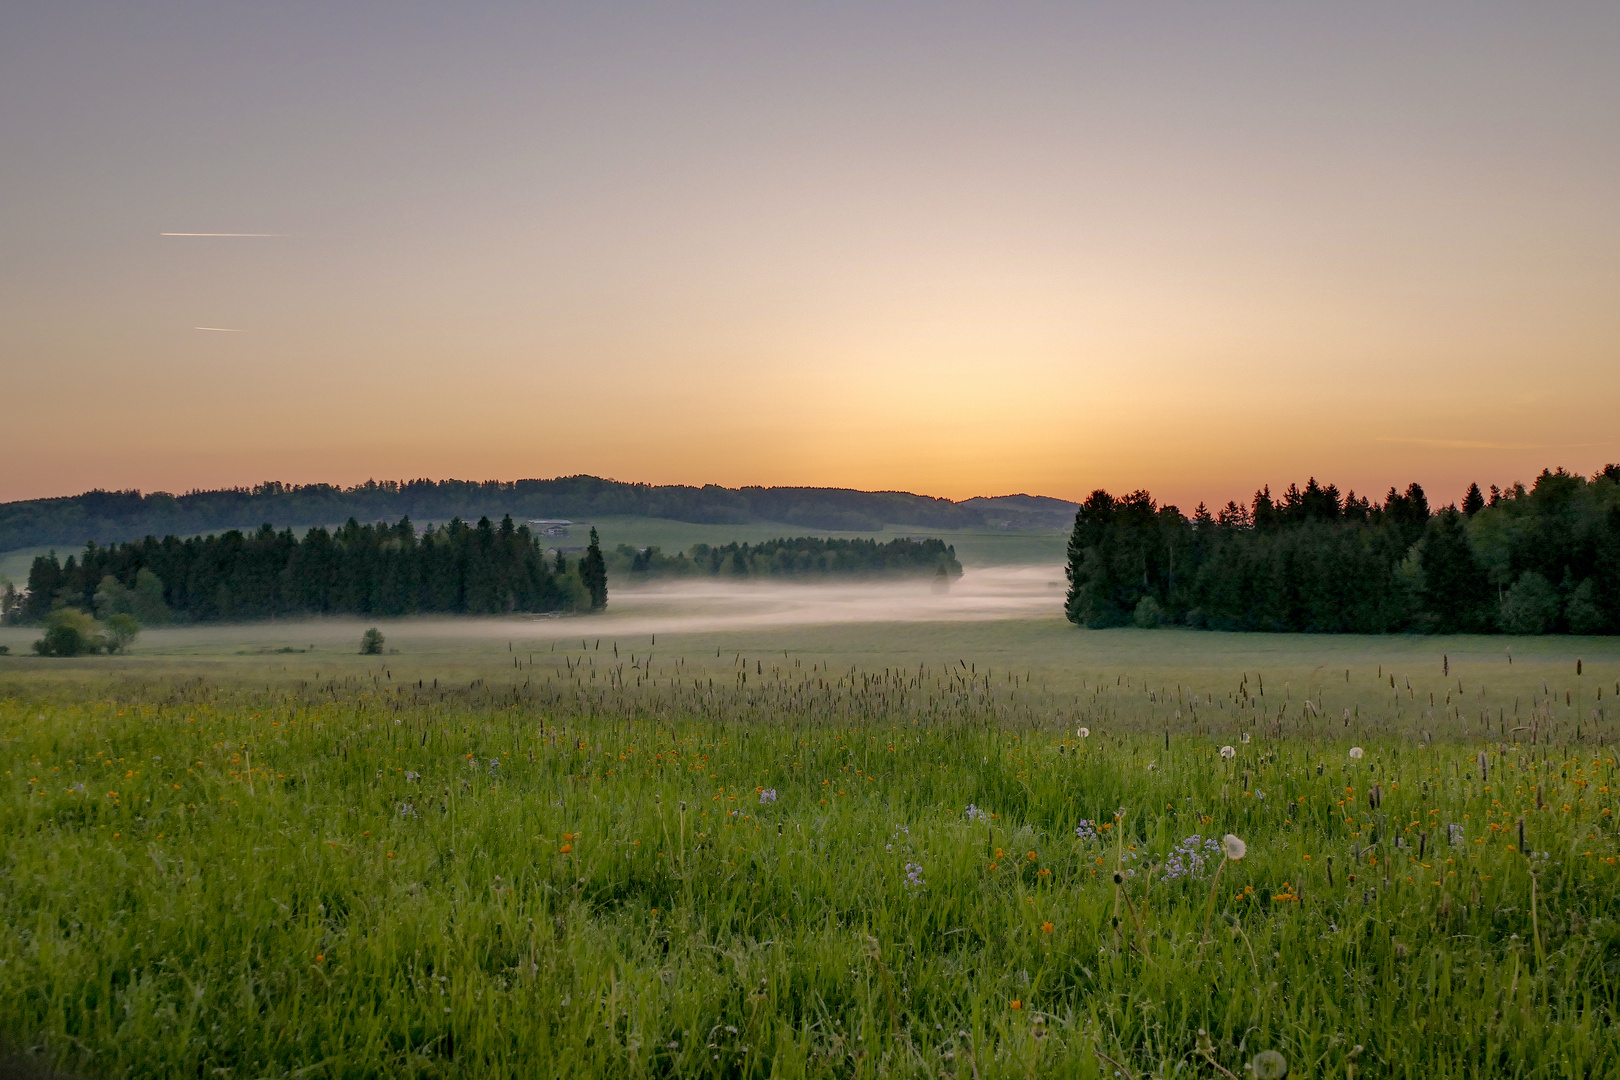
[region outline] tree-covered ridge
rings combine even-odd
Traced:
[[[176,617],[185,620],[228,620],[304,614],[405,615],[419,613],[485,614],[578,610],[606,606],[606,581],[595,536],[584,558],[572,566],[561,553],[548,561],[537,539],[507,516],[496,526],[487,517],[470,526],[459,519],[418,534],[407,517],[396,524],[361,524],[353,519],[339,529],[312,528],[299,538],[289,529],[277,531],[267,524],[255,532],[234,531],[183,540],[174,536],[106,546],[91,545],[61,564],[54,553],[34,559],[20,613],[22,621],[39,621],[53,609],[66,607],[103,614],[126,612],[149,624]]]
[[[623,544],[608,555],[610,571],[630,577],[709,576],[789,578],[833,576],[899,576],[938,575],[941,570],[951,579],[963,573],[952,546],[939,539],[899,538],[885,542],[865,539],[832,539],[805,536],[764,541],[758,544],[693,545],[690,550],[668,556],[655,547],[640,550]]]
[[[622,482],[584,475],[560,478],[478,482],[454,480],[371,481],[350,488],[325,484],[295,485],[267,482],[254,487],[192,492],[186,494],[92,491],[77,496],[0,504],[0,551],[34,546],[104,544],[166,534],[189,535],[267,521],[279,528],[321,525],[353,518],[363,521],[409,517],[418,521],[473,520],[480,516],[551,517],[649,516],[704,524],[730,524],[769,521],[829,530],[874,531],[890,523],[932,528],[983,527],[992,509],[998,520],[1008,515],[992,506],[984,508],[902,492],[869,492],[835,488],[654,485]]]
[[[1421,486],[1412,483],[1403,494],[1392,488],[1380,504],[1310,481],[1275,498],[1266,487],[1245,507],[1232,503],[1214,514],[1201,504],[1190,518],[1141,491],[1117,498],[1099,489],[1078,510],[1069,546],[1066,613],[1071,622],[1092,627],[1175,624],[1219,630],[1384,633],[1395,631],[1620,634],[1620,465],[1610,465],[1590,479],[1559,470],[1542,472],[1532,487],[1491,488],[1489,497],[1472,485],[1462,505],[1432,512]]]

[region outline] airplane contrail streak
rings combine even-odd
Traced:
[[[238,333],[246,331],[235,328],[225,328],[201,326],[195,326],[193,330],[216,332]]]
[[[284,233],[249,233],[227,232],[160,232],[159,236],[166,237],[284,237],[288,235]]]

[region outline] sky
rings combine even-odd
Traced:
[[[599,475],[644,482],[846,486],[951,496],[1145,489],[1187,508],[1315,477],[1367,493],[1418,480],[1442,503],[1474,481],[1506,485],[1558,464],[1587,474],[1620,456],[1620,4],[1604,3],[830,3],[547,4],[22,3],[0,14],[0,501],[101,488],[179,491],[250,483]]]

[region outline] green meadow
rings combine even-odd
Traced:
[[[1620,642],[1577,638],[1355,638],[1075,629],[1059,619],[804,625],[651,634],[612,614],[549,620],[405,620],[381,624],[391,652],[357,656],[362,621],[334,620],[147,631],[128,656],[48,661],[26,656],[27,631],[0,631],[0,810],[6,842],[0,889],[0,1038],[15,1060],[77,1076],[1149,1077],[1350,1076],[1588,1077],[1620,1073],[1615,1025],[1620,959],[1614,741]]]

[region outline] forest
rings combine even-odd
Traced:
[[[890,523],[930,528],[1021,527],[1066,527],[1074,505],[1023,496],[953,501],[901,492],[871,492],[832,488],[651,485],[582,476],[483,482],[452,480],[371,481],[351,487],[324,484],[290,485],[271,481],[251,487],[172,494],[162,492],[92,491],[75,496],[0,504],[0,551],[55,545],[78,547],[89,541],[105,544],[167,534],[191,535],[270,522],[279,528],[327,525],[353,518],[363,521],[409,517],[418,521],[474,520],[477,516],[554,517],[648,516],[704,524],[732,524],[767,521],[825,530],[874,531]]]
[[[1266,486],[1246,506],[1231,503],[1214,514],[1201,504],[1190,517],[1140,491],[1117,497],[1095,490],[1078,509],[1068,549],[1066,615],[1071,622],[1086,627],[1181,625],[1215,630],[1374,633],[1620,633],[1620,465],[1609,465],[1590,479],[1561,470],[1544,470],[1531,487],[1470,487],[1462,504],[1433,511],[1416,483],[1377,502],[1310,480],[1275,497]]]
[[[93,543],[61,564],[54,553],[36,558],[14,616],[18,622],[39,622],[55,608],[73,608],[103,616],[127,614],[150,626],[170,621],[220,621],[308,614],[475,614],[599,610],[607,604],[606,566],[593,528],[589,549],[572,563],[561,553],[548,560],[535,536],[507,516],[495,525],[485,516],[472,526],[458,519],[418,534],[410,519],[362,525],[352,518],[336,531],[317,526],[301,536],[266,525],[254,532],[233,531],[184,540],[173,536],[102,546]]]
[[[963,573],[952,546],[938,539],[899,538],[886,542],[864,539],[831,539],[807,537],[764,541],[752,546],[746,543],[715,546],[700,543],[671,556],[654,547],[639,549],[621,544],[607,555],[608,569],[632,581],[649,578],[699,576],[806,578],[829,576],[942,576],[953,580]]]

